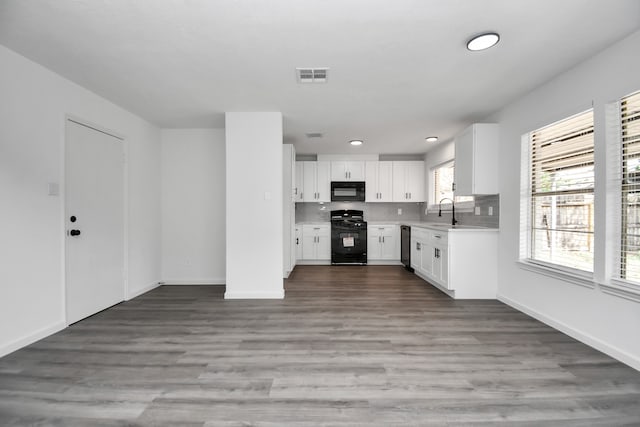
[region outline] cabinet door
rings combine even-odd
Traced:
[[[470,126],[455,138],[454,146],[455,146],[454,181],[455,187],[455,196],[473,195],[473,190],[472,185],[474,170],[473,160],[474,140],[474,127]]]
[[[295,231],[295,252],[296,260],[304,259],[303,258],[303,243],[301,227],[296,226]]]
[[[421,253],[421,271],[424,275],[428,277],[433,278],[434,265],[433,264],[435,250],[434,246],[426,242],[422,242]]]
[[[378,181],[378,166],[379,162],[375,161],[367,161],[365,165],[365,202],[379,202]]]
[[[345,161],[330,161],[331,177],[331,181],[348,181],[348,177],[347,162]]]
[[[302,161],[295,161],[295,182],[294,197],[295,195],[294,202],[303,202],[303,196],[304,184],[303,186],[304,178],[304,166]]]
[[[317,258],[315,259],[322,260],[331,260],[331,245],[330,236],[322,235],[318,235],[318,240],[316,244],[317,248]]]
[[[392,171],[393,193],[392,198],[393,202],[407,202],[406,180],[406,176],[407,172],[405,162],[392,162]]]
[[[365,181],[365,161],[351,161],[347,163],[347,171],[348,181]]]
[[[382,161],[378,163],[378,186],[377,191],[380,196],[376,201],[383,202],[393,202],[393,162],[389,161]]]
[[[438,247],[439,251],[440,275],[439,277],[440,283],[448,289],[452,289],[450,285],[448,280],[449,274],[448,251],[448,247]]]
[[[317,237],[314,233],[309,234],[305,233],[303,234],[302,255],[302,259],[309,260],[316,259],[316,247]]]
[[[316,162],[312,161],[304,161],[303,164],[303,194],[302,194],[304,202],[313,202],[318,200],[317,189],[316,185],[317,173],[317,166]]]
[[[411,259],[410,264],[412,268],[416,271],[421,272],[421,251],[420,247],[421,245],[420,241],[412,237],[410,241],[411,242],[411,246],[410,250],[411,254]]]
[[[385,226],[382,236],[381,259],[390,260],[400,260],[400,255],[398,242],[399,240],[398,235],[397,226]]]
[[[316,190],[318,194],[316,201],[323,202],[331,202],[330,191],[330,184],[331,180],[330,173],[330,162],[326,161],[316,161],[317,166],[316,185]]]
[[[406,191],[408,194],[408,200],[412,202],[425,202],[425,186],[424,163],[423,161],[411,161],[406,163]]]
[[[377,234],[370,233],[368,229],[367,248],[367,258],[370,260],[378,260],[382,259],[381,242],[381,235]]]

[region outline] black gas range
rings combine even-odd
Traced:
[[[331,264],[346,264],[365,265],[367,262],[367,223],[363,219],[363,211],[359,210],[333,210],[331,213]]]

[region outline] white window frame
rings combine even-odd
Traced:
[[[606,226],[607,245],[606,267],[608,272],[604,283],[600,285],[603,292],[634,301],[640,302],[640,282],[631,281],[621,277],[622,237],[622,166],[623,158],[622,147],[621,99],[634,93],[624,96],[618,101],[609,103],[605,107],[605,118],[607,154],[607,193],[606,197],[608,209],[607,213],[608,217]]]
[[[429,170],[429,186],[428,190],[429,202],[427,207],[428,213],[437,213],[441,207],[436,199],[435,190],[435,174],[436,170],[453,163],[455,169],[455,157],[433,166]],[[473,212],[475,205],[475,200],[468,200],[470,201],[455,202],[455,209],[459,212]],[[448,201],[441,204],[446,210],[450,210],[451,202]],[[455,194],[454,199],[455,201]]]
[[[531,161],[531,141],[532,131],[521,135],[521,149],[520,204],[520,239],[518,263],[521,268],[556,278],[571,283],[593,289],[596,285],[593,272],[573,268],[532,258],[531,254],[532,240],[532,191],[530,179]],[[574,117],[571,115],[560,119],[556,121],[558,122]],[[595,272],[597,260],[594,252],[594,270]],[[595,139],[595,110],[594,115],[594,137]],[[587,109],[574,115],[585,113]],[[596,143],[594,139],[594,151]],[[538,129],[544,127],[544,125],[537,128]]]

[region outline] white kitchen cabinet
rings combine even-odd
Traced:
[[[438,230],[421,227],[412,227],[411,234],[411,264],[416,274],[437,287],[455,299],[495,299],[497,294],[497,230],[475,230],[455,229],[448,231]]]
[[[302,224],[302,260],[331,260],[330,224],[328,224]]]
[[[478,194],[495,194],[499,193],[498,184],[498,158],[499,128],[497,124],[478,123],[470,126],[455,138],[455,162],[454,173],[455,195],[460,196],[468,196]]]
[[[365,161],[331,161],[331,181],[365,181]]]
[[[393,202],[423,202],[426,200],[425,195],[425,186],[424,161],[393,161]]]
[[[330,202],[330,162],[326,161],[303,161],[303,184],[302,201],[307,202]]]
[[[368,260],[381,260],[400,261],[400,249],[399,240],[400,232],[399,225],[389,224],[381,224],[369,223],[367,229],[368,240],[367,251]]]
[[[301,260],[303,257],[303,248],[302,227],[300,226],[296,226],[295,229],[295,250],[296,260]]]
[[[367,161],[365,164],[365,202],[393,202],[393,162],[389,161]]]
[[[304,178],[304,162],[300,161],[296,161],[295,168],[295,187],[294,192],[295,202],[303,202]]]

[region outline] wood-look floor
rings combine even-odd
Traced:
[[[377,266],[359,267],[298,266],[286,284],[285,300],[224,301],[222,287],[188,286],[165,286],[93,316],[35,344],[0,359],[0,426],[33,425],[77,426],[104,425],[223,426],[471,425],[586,426],[640,425],[640,373],[497,301],[454,301],[400,267]]]

